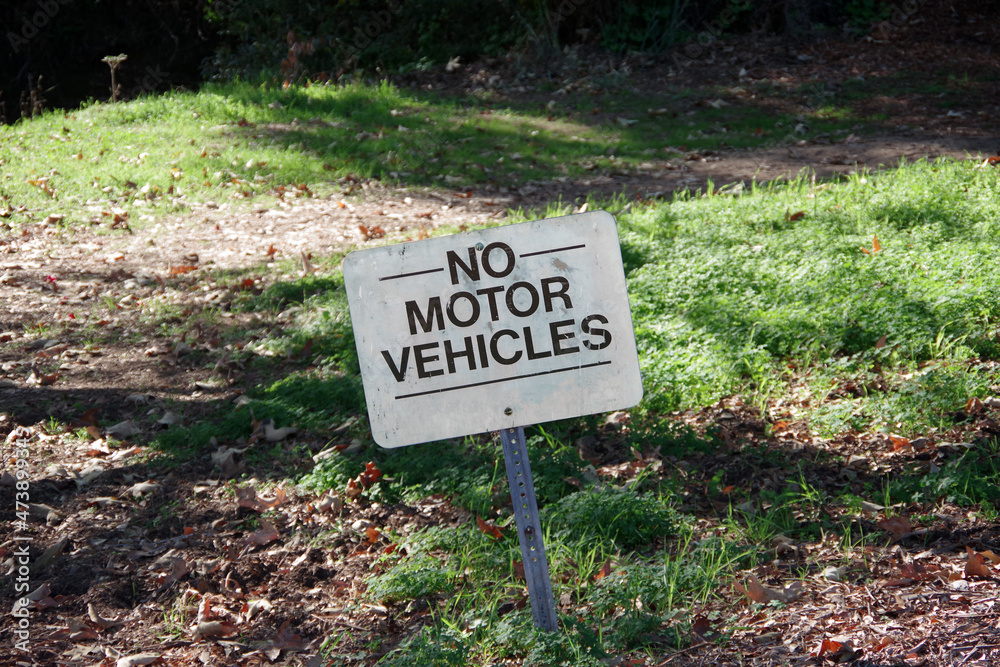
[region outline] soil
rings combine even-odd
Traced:
[[[12,230],[0,239],[0,422],[5,463],[0,496],[3,607],[12,607],[20,547],[27,545],[33,568],[29,653],[14,651],[16,618],[3,614],[0,665],[113,665],[121,658],[147,653],[167,664],[325,664],[318,654],[322,647],[340,664],[370,665],[432,615],[433,599],[385,607],[362,600],[363,582],[388,544],[383,531],[407,532],[429,524],[459,525],[471,518],[444,498],[387,507],[361,498],[353,502],[272,486],[286,471],[268,465],[242,468],[262,497],[235,497],[218,464],[206,456],[168,467],[149,462],[150,453],[123,429],[109,435],[107,426],[152,413],[168,418],[165,401],[235,400],[257,378],[235,372],[218,381],[227,346],[216,323],[187,329],[183,342],[172,329],[151,325],[157,304],[168,304],[182,319],[214,306],[232,326],[252,326],[251,315],[226,310],[236,289],[258,289],[367,243],[418,238],[430,229],[504,220],[509,209],[543,210],[552,201],[583,202],[588,194],[625,192],[642,200],[724,184],[791,178],[808,168],[820,181],[861,169],[891,168],[900,161],[940,157],[979,161],[998,152],[998,78],[976,77],[963,107],[944,111],[920,94],[871,98],[865,108],[892,118],[844,135],[753,150],[690,154],[683,160],[663,161],[646,171],[463,192],[365,183],[352,193],[294,199],[263,196],[244,208],[212,203],[141,228],[67,230],[50,221]],[[749,582],[747,597],[785,600],[782,608],[758,615],[738,591],[727,591],[699,613],[700,634],[681,652],[664,643],[659,661],[608,664],[820,664],[817,652],[859,665],[985,665],[1000,661],[996,579],[979,575],[966,551],[1000,553],[1000,527],[942,504],[927,529],[885,528],[893,537],[884,548],[861,552],[848,571],[834,579],[811,572],[800,595],[781,598],[777,583],[806,562],[837,561],[838,545],[774,543],[774,566],[758,573],[766,589]],[[694,61],[679,71],[672,60],[610,59],[631,85],[645,89],[692,87],[749,77],[788,83],[882,76],[893,71],[997,72],[998,22],[949,11],[950,3],[928,3],[904,27],[878,26],[870,39],[829,39],[808,43],[729,41],[714,61]],[[814,456],[820,447],[863,457],[856,470],[823,472],[831,489],[860,477],[947,455],[948,443],[938,442],[873,457],[885,444],[847,438],[820,444],[793,423],[765,437],[759,414],[736,396],[720,406],[679,416],[700,429],[710,425],[796,458]],[[706,533],[718,532],[717,499],[708,495],[704,481],[716,474],[764,489],[782,481],[749,447],[682,462],[648,452],[636,462],[609,443],[593,456],[602,475],[626,479],[654,462],[690,473],[687,511],[698,515]],[[513,80],[513,65],[509,61],[475,63],[456,72],[413,75],[402,83],[473,92],[492,79]],[[14,531],[17,458],[25,459],[30,480],[28,530]],[[735,615],[737,629],[722,649],[712,635],[718,614]],[[335,432],[299,435],[312,455],[343,435]],[[968,438],[1000,432],[985,411]],[[567,66],[553,76],[578,76],[580,64]],[[501,95],[533,95],[496,85]],[[794,99],[766,101],[794,110]],[[375,226],[386,233],[382,239],[369,238]],[[224,283],[232,275],[251,283]],[[863,528],[878,531],[874,516]]]

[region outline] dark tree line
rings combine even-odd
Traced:
[[[110,73],[102,57],[128,54],[115,75],[124,99],[177,86],[192,86],[205,79],[333,77],[355,69],[397,71],[401,68],[430,66],[458,56],[465,62],[482,55],[499,55],[518,48],[552,52],[568,44],[585,41],[610,51],[662,52],[706,33],[760,31],[793,35],[821,26],[837,30],[848,24],[859,26],[888,17],[898,5],[882,0],[323,0],[7,0],[0,5],[1,42],[0,49],[0,109],[8,122],[41,107],[71,107],[88,98],[111,99]],[[898,4],[921,3],[929,0],[898,0]]]

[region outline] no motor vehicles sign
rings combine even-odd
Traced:
[[[373,436],[383,447],[395,447],[630,407],[641,399],[642,387],[616,226],[612,215],[598,211],[353,252],[346,257],[343,269]]]

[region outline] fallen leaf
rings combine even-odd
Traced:
[[[602,566],[593,576],[592,580],[597,581],[606,577],[611,574],[612,568],[612,564],[609,558]]]
[[[378,540],[381,534],[379,530],[373,526],[368,525],[365,529],[368,544],[375,544]]]
[[[892,445],[893,452],[898,452],[904,449],[911,447],[911,441],[905,437],[889,434],[888,437]]]
[[[925,564],[919,563],[904,563],[900,565],[900,572],[904,577],[913,581],[925,581],[937,578],[936,572],[931,571]]]
[[[264,422],[263,430],[265,439],[269,442],[277,442],[283,440],[289,436],[298,433],[298,428],[290,427],[275,428],[270,419]]]
[[[339,513],[343,509],[343,504],[340,498],[336,494],[328,492],[322,498],[315,506],[315,510],[322,513],[329,512]]]
[[[114,425],[105,430],[105,434],[116,438],[122,440],[140,432],[139,427],[131,420],[127,420]]]
[[[234,624],[222,621],[206,621],[196,624],[193,634],[195,639],[227,636],[236,633],[239,628]]]
[[[116,619],[106,619],[101,616],[94,607],[92,603],[88,603],[88,615],[91,621],[98,625],[102,630],[106,630],[117,625],[122,623]]]
[[[160,654],[137,654],[132,656],[124,657],[119,658],[116,663],[116,667],[135,667],[154,664],[162,661]]]
[[[236,455],[244,453],[245,449],[231,448],[220,446],[217,451],[211,454],[211,460],[214,466],[218,467],[224,477],[230,478],[235,476],[241,472],[244,466],[243,462],[236,459]]]
[[[348,483],[344,494],[348,499],[353,500],[359,497],[363,493],[363,489],[360,486],[355,479],[350,479]]]
[[[887,340],[887,335],[882,335],[874,345],[874,349],[879,349],[885,347]]]
[[[894,541],[898,541],[905,535],[912,532],[912,526],[907,517],[900,515],[878,521],[877,525],[882,529],[889,533]]]
[[[480,531],[489,536],[495,540],[502,538],[502,533],[499,527],[495,526],[492,522],[487,522],[477,515],[477,525]]]
[[[127,490],[135,497],[139,497],[145,494],[154,492],[160,488],[160,485],[154,482],[141,482],[135,484]]]
[[[263,546],[275,540],[279,539],[280,535],[276,528],[268,522],[261,520],[262,528],[249,535],[242,540],[242,544],[249,546]]]
[[[163,559],[171,565],[171,570],[169,573],[162,575],[157,592],[162,592],[166,590],[189,573],[190,569],[187,563],[183,558],[177,557],[168,557]]]
[[[838,642],[831,639],[824,639],[818,652],[816,657],[826,656],[826,659],[838,664],[854,661],[863,654],[863,649],[854,649],[851,641]]]
[[[749,573],[747,580],[747,584],[745,587],[737,582],[733,584],[737,591],[742,593],[756,602],[764,604],[774,601],[778,601],[788,603],[793,601],[801,595],[801,582],[794,582],[780,591],[766,587],[762,584],[754,573]]]
[[[272,641],[272,646],[275,648],[296,651],[305,649],[305,643],[301,637],[295,633],[290,627],[290,621],[286,620],[281,626]]]
[[[54,384],[59,379],[60,375],[59,373],[45,374],[40,372],[36,369],[32,369],[32,372],[26,383],[41,386],[48,386]]]
[[[168,268],[168,276],[176,276],[185,274],[194,271],[198,269],[198,267],[193,265],[169,265]]]
[[[245,613],[247,621],[251,620],[261,612],[273,609],[273,605],[266,599],[256,599],[245,603],[242,611]]]
[[[256,491],[251,487],[239,488],[236,491],[238,502],[238,507],[245,507],[260,512],[276,508],[286,501],[286,494],[280,487],[275,489],[273,498],[265,498],[256,495]]]
[[[703,615],[699,615],[694,620],[691,627],[691,632],[696,635],[703,638],[708,634],[712,633],[713,629],[711,623],[708,618]]]
[[[966,550],[968,559],[965,568],[966,577],[993,578],[993,572],[985,562],[983,556],[977,553],[970,547],[966,545]]]
[[[367,489],[382,478],[382,473],[374,462],[367,462],[365,469],[356,479],[358,485],[363,489]]]
[[[984,557],[989,559],[994,564],[1000,564],[1000,556],[999,556],[990,550],[984,552],[982,551],[980,555]]]
[[[882,637],[881,639],[869,646],[869,651],[874,653],[882,650],[889,646],[893,643],[892,639],[888,637]]]

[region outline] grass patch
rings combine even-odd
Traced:
[[[280,88],[247,83],[209,84],[197,92],[176,92],[115,104],[91,104],[70,112],[50,112],[17,125],[0,127],[5,153],[1,161],[0,204],[13,224],[61,214],[60,225],[84,223],[119,226],[187,210],[195,202],[239,203],[265,193],[285,198],[331,193],[335,180],[374,178],[408,184],[440,184],[450,187],[519,184],[531,180],[586,176],[595,173],[634,173],[662,168],[676,152],[762,145],[810,136],[794,132],[798,123],[793,116],[746,103],[727,91],[706,91],[716,99],[691,98],[680,91],[658,95],[641,94],[615,87],[557,97],[552,106],[532,100],[510,101],[398,89],[389,83],[357,84]],[[848,130],[849,114],[836,118],[814,118],[808,133]]]
[[[967,401],[994,393],[997,382],[1000,273],[989,259],[1000,234],[997,173],[954,162],[935,162],[813,187],[806,179],[734,196],[682,197],[621,213],[619,224],[647,393],[619,445],[681,459],[715,451],[722,436],[678,424],[669,411],[698,410],[734,393],[746,395],[764,418],[775,401],[797,385],[796,409],[815,437],[874,436],[880,432],[945,439],[968,421]],[[385,559],[368,582],[370,599],[398,606],[422,598],[435,608],[435,621],[384,656],[382,665],[413,664],[432,656],[442,664],[515,658],[530,664],[596,664],[615,652],[643,651],[651,640],[680,649],[691,641],[690,606],[707,604],[738,571],[753,566],[776,539],[819,540],[831,534],[847,553],[874,528],[858,517],[862,503],[994,503],[997,474],[990,447],[981,444],[933,469],[915,465],[892,477],[873,477],[837,493],[818,482],[815,467],[843,465],[834,457],[814,455],[810,466],[760,445],[745,448],[746,459],[779,473],[782,483],[733,501],[717,536],[696,535],[689,519],[674,510],[683,481],[666,472],[625,485],[575,486],[589,474],[572,443],[599,428],[599,420],[586,418],[530,429],[528,444],[557,597],[566,594],[588,614],[562,618],[559,636],[534,632],[528,610],[510,611],[522,590],[513,565],[520,558],[512,529],[495,541],[470,525],[456,529],[427,531],[406,537],[406,548]],[[335,272],[274,287],[245,305],[262,313],[291,309],[286,329],[261,343],[261,349],[290,350],[312,337],[320,368],[294,373],[254,393],[254,414],[319,429],[364,410],[340,276]],[[299,481],[312,489],[342,488],[372,460],[386,474],[368,493],[373,501],[392,503],[441,494],[478,516],[506,525],[511,521],[500,448],[482,436],[385,451],[371,443],[362,418],[352,429],[365,446],[357,453],[329,456]],[[709,492],[722,497],[727,479],[705,475]],[[609,576],[593,578],[604,564],[614,562]]]

